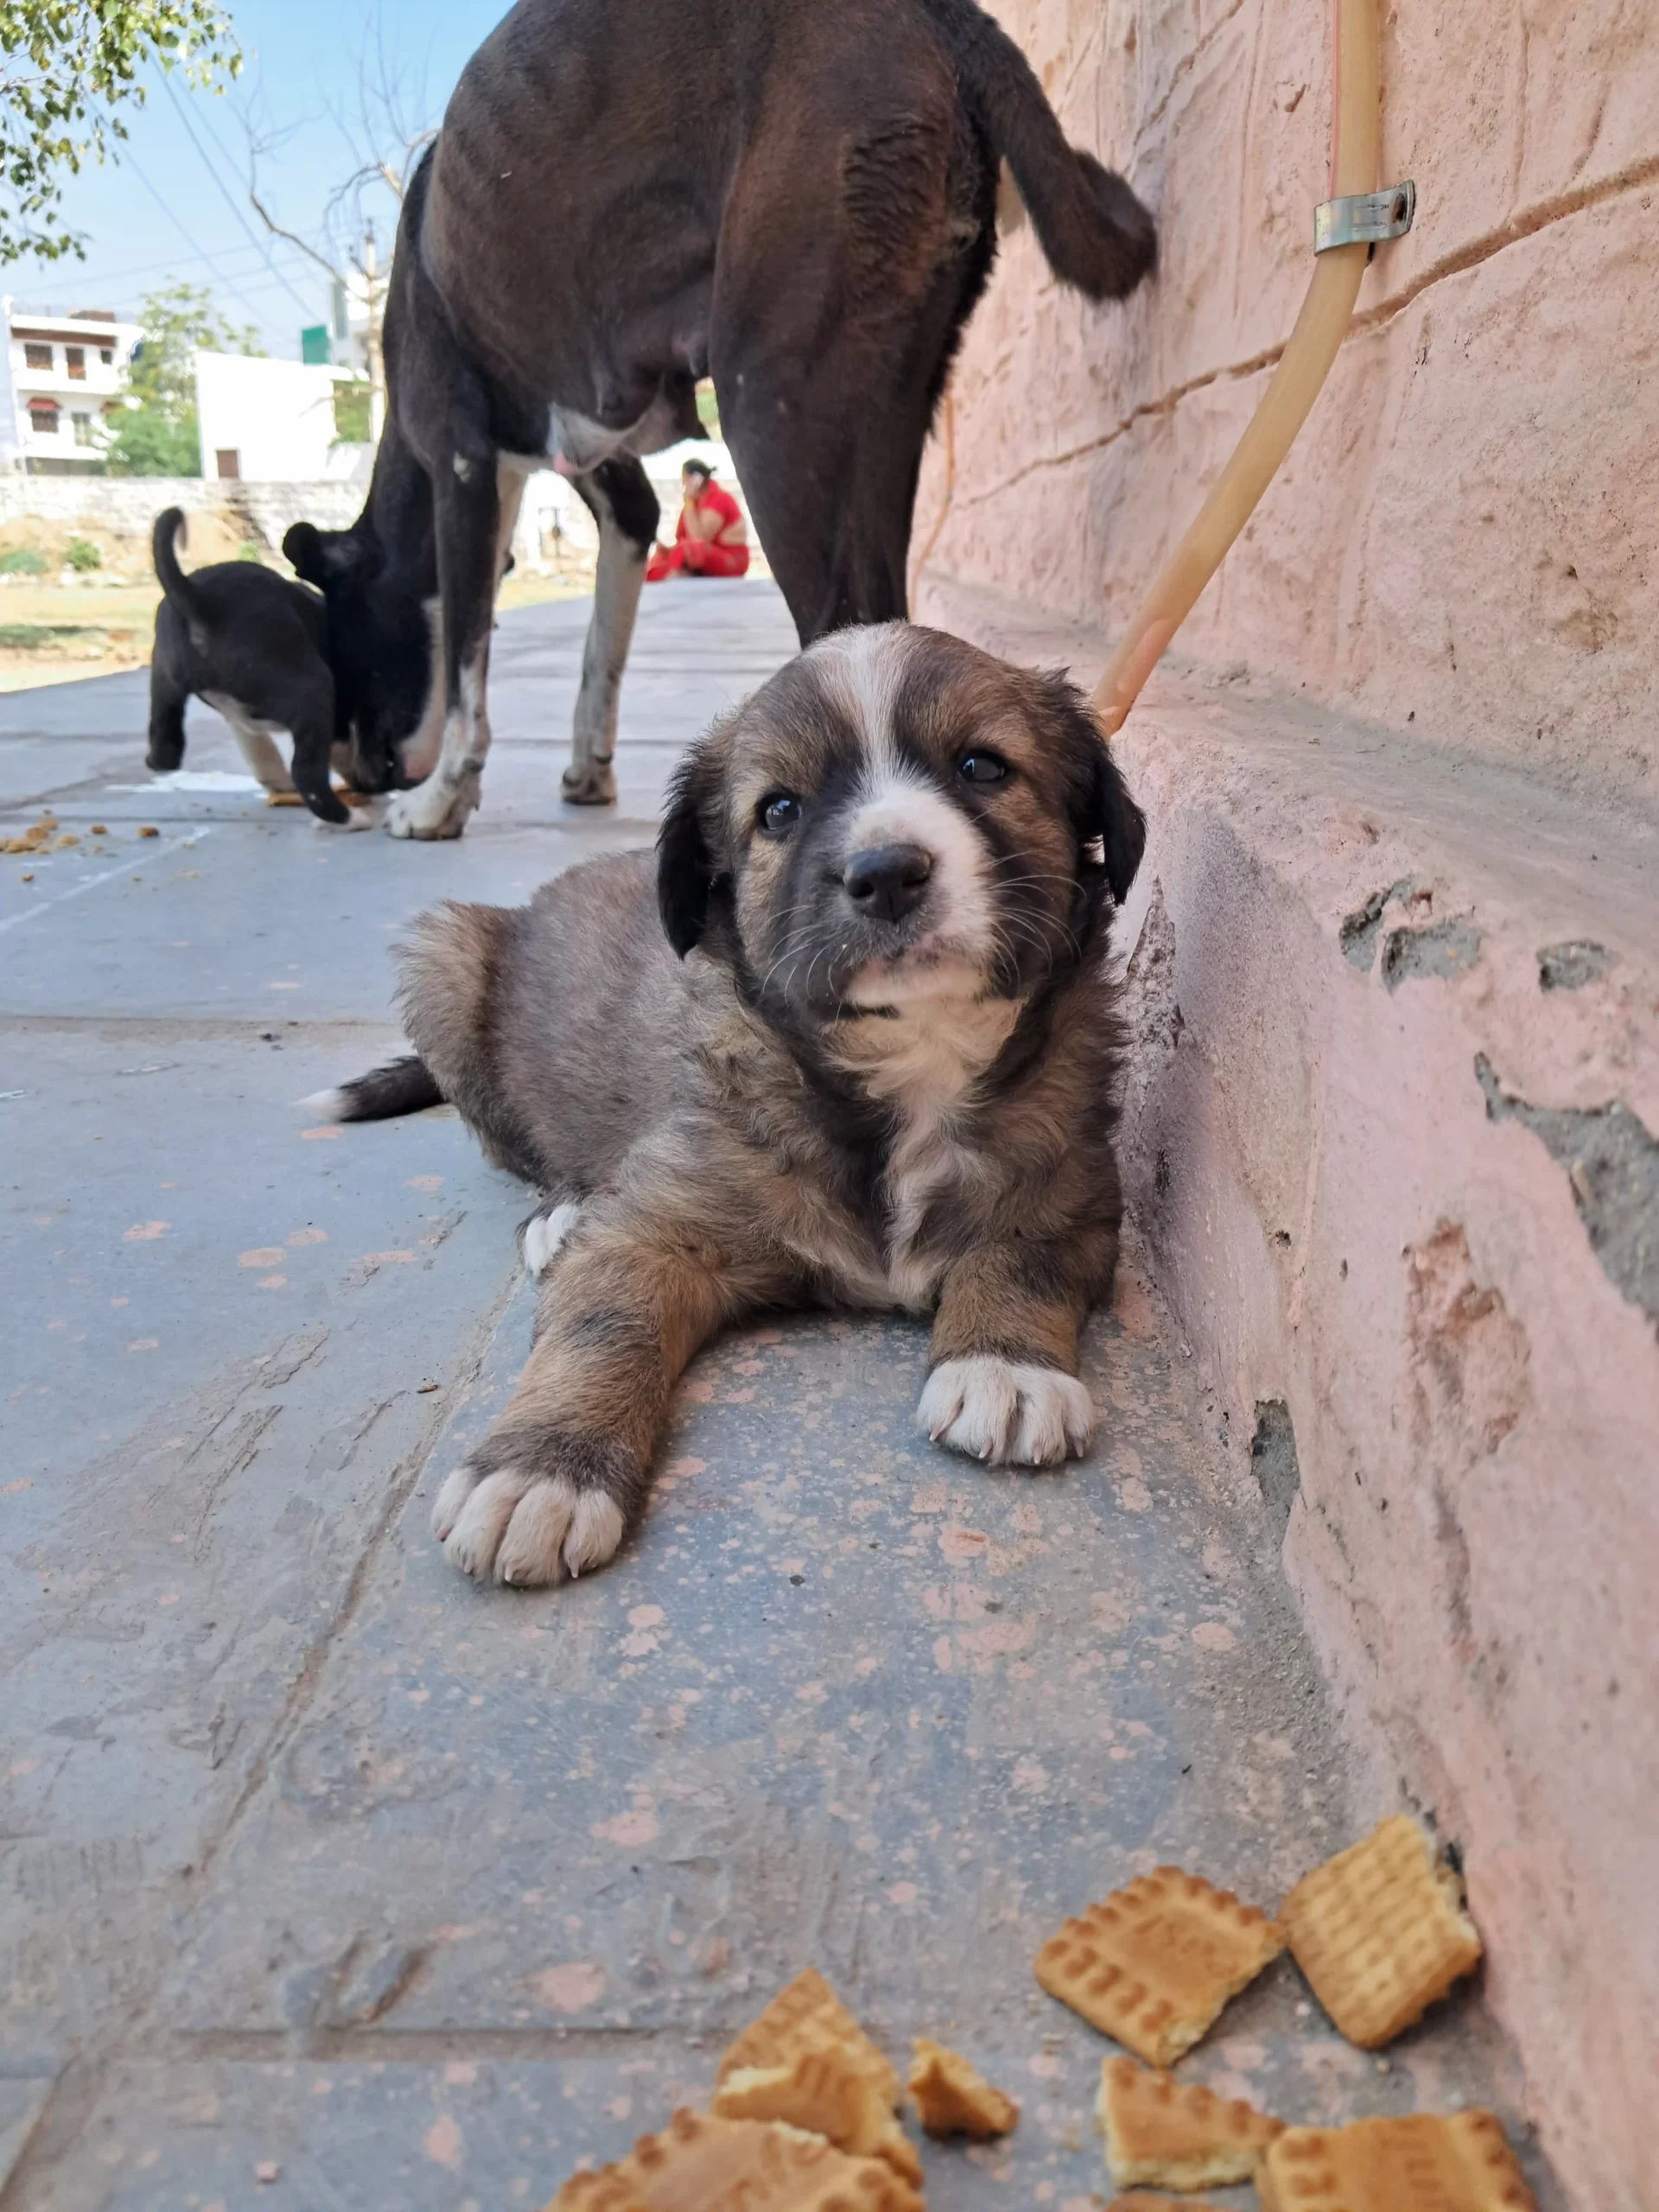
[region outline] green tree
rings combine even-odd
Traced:
[[[90,159],[100,161],[127,133],[121,109],[145,102],[140,72],[149,67],[178,70],[189,85],[206,86],[238,73],[241,59],[226,17],[213,0],[0,0],[0,264],[30,254],[47,260],[84,252],[80,238],[64,226],[60,210],[64,181]]]
[[[210,290],[175,281],[142,301],[138,318],[143,335],[125,373],[126,405],[109,418],[105,454],[110,473],[123,475],[198,475],[200,472],[194,358],[198,350],[258,354],[263,352],[254,328],[232,327],[217,310]]]

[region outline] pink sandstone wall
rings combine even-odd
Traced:
[[[1365,278],[1357,322],[1300,443],[1181,637],[1184,652],[1261,673],[1358,714],[1530,769],[1596,800],[1659,802],[1659,14],[1655,0],[1517,0],[1497,8],[1403,0],[1384,10],[1384,178],[1414,177],[1421,207],[1413,236],[1382,250]],[[957,482],[929,569],[1116,630],[1187,521],[1256,402],[1300,304],[1310,266],[1311,207],[1324,194],[1329,71],[1326,0],[994,0],[994,10],[1026,50],[1073,138],[1122,168],[1160,216],[1163,273],[1126,307],[1091,308],[1049,278],[1027,224],[1011,234],[955,375]],[[918,501],[918,547],[941,508],[944,474],[934,452]]]

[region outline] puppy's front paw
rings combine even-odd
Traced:
[[[1094,1431],[1094,1410],[1087,1390],[1077,1378],[1049,1367],[977,1355],[943,1361],[931,1372],[918,1408],[918,1427],[935,1442],[985,1462],[1035,1466],[1053,1465],[1086,1452]]]
[[[537,1476],[511,1465],[482,1474],[469,1463],[455,1470],[443,1484],[432,1512],[432,1528],[450,1561],[474,1578],[525,1587],[550,1585],[605,1564],[613,1556],[624,1532],[624,1516],[613,1499],[602,1491],[578,1487],[561,1476]]]

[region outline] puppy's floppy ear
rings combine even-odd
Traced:
[[[302,579],[321,588],[327,575],[322,555],[321,533],[309,522],[296,522],[289,530],[283,539],[282,549],[284,556]]]
[[[320,588],[364,566],[367,552],[353,531],[323,531],[303,520],[292,525],[283,537],[282,550],[297,574],[305,581]]]
[[[671,782],[667,808],[657,840],[658,908],[664,931],[673,949],[682,958],[703,938],[711,897],[721,872],[710,843],[710,828],[722,775],[716,732],[703,739],[677,767]]]
[[[1064,747],[1071,772],[1071,816],[1081,847],[1100,841],[1106,881],[1116,904],[1122,905],[1137,873],[1145,848],[1145,817],[1130,795],[1119,768],[1082,693],[1060,673],[1046,673],[1041,678],[1052,728]]]

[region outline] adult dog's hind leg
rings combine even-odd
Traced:
[[[493,458],[456,453],[449,471],[435,479],[434,492],[445,695],[442,737],[436,767],[423,784],[393,799],[385,824],[392,836],[427,841],[458,837],[479,803],[481,773],[491,741],[486,701],[487,669],[495,595],[506,539],[511,536],[523,489],[522,474],[498,471]]]
[[[613,761],[620,685],[632,633],[646,565],[661,511],[641,464],[632,458],[607,461],[588,475],[574,480],[576,490],[598,522],[600,538],[594,608],[584,650],[582,673],[574,720],[572,760],[562,779],[562,797],[574,804],[602,804],[617,798]]]

